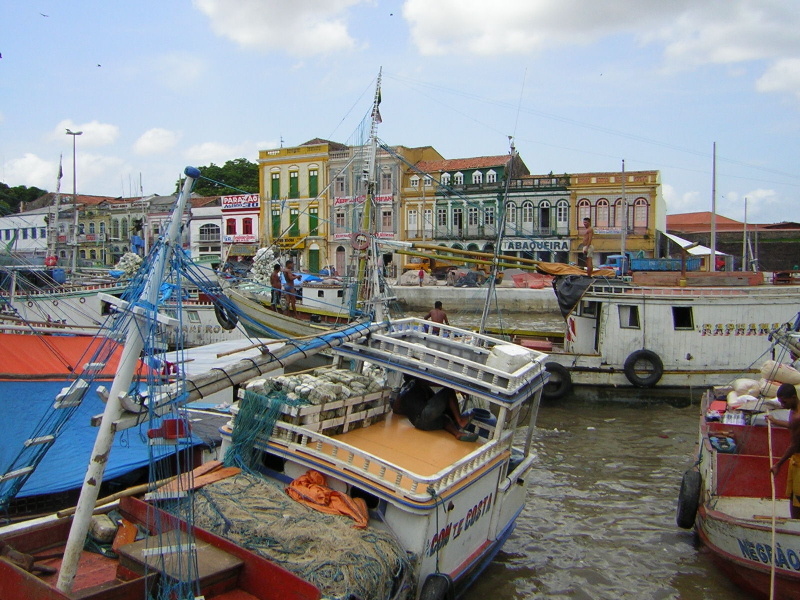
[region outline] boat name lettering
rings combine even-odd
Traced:
[[[427,545],[426,556],[432,556],[447,545],[451,539],[455,539],[475,523],[482,516],[490,509],[492,501],[492,495],[491,493],[467,511],[466,515],[461,519],[450,522],[437,533],[433,535]]]
[[[772,331],[780,326],[780,323],[704,323],[697,326],[697,331],[703,336],[766,336]]]
[[[543,239],[541,240],[530,239],[518,240],[513,239],[503,241],[501,245],[502,251],[570,251],[570,240]]]
[[[741,552],[744,558],[757,562],[769,565],[772,565],[772,548],[769,544],[754,543],[746,539],[737,538]],[[777,568],[790,568],[796,571],[800,571],[800,556],[792,549],[784,550],[779,543],[776,546],[776,553],[775,564]]]

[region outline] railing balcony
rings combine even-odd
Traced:
[[[201,233],[199,236],[199,241],[202,243],[206,243],[221,242],[221,233]]]

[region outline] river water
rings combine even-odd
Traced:
[[[466,600],[559,599],[734,599],[749,599],[716,570],[706,553],[700,550],[693,533],[676,527],[675,510],[682,474],[692,463],[697,437],[699,407],[686,397],[666,402],[589,402],[571,398],[541,406],[535,440],[540,459],[533,472],[526,507],[517,522],[517,528],[489,568],[465,595]]]

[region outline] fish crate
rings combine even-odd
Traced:
[[[368,426],[382,420],[391,409],[390,400],[390,390],[384,389],[379,391],[338,400],[324,401],[317,404],[293,405],[283,404],[279,421],[304,428],[309,431],[329,436],[340,434],[355,429]],[[294,438],[297,434],[277,426],[273,435],[284,438],[288,435]],[[245,390],[239,390],[239,399],[244,398]]]

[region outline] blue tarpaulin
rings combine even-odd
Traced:
[[[103,413],[104,405],[95,392],[97,383],[89,392],[50,450],[17,496],[22,497],[61,492],[81,488],[98,430],[89,423],[92,416]],[[6,473],[10,463],[33,432],[42,415],[51,410],[57,393],[65,386],[65,382],[4,382],[0,383],[0,398],[2,398],[4,431],[0,452],[0,473]],[[148,426],[146,421],[142,426],[118,432],[110,454],[104,477],[106,481],[148,465],[149,459],[147,434]],[[170,447],[157,446],[156,459],[162,458]],[[198,439],[193,437],[192,444],[203,443]]]

